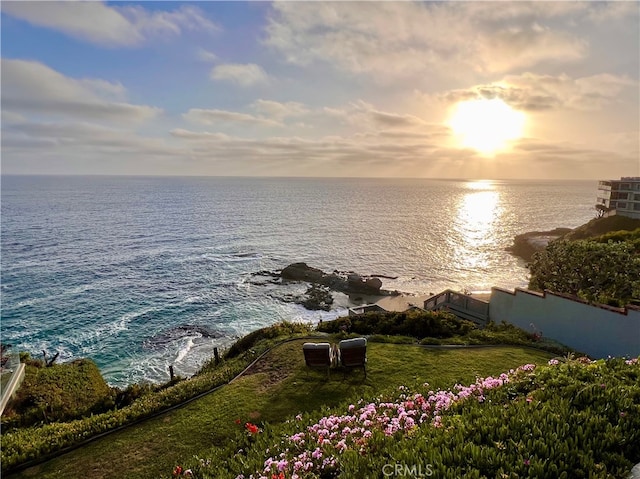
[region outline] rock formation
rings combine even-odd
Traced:
[[[379,295],[389,295],[395,293],[380,289],[382,286],[382,281],[376,277],[372,277],[366,278],[354,273],[350,273],[345,277],[337,273],[326,273],[319,269],[309,266],[305,263],[293,263],[284,268],[280,274],[281,278],[285,280],[302,281],[325,286],[332,290],[350,294]]]
[[[518,235],[514,238],[514,245],[506,249],[508,251],[526,261],[531,261],[534,253],[544,250],[548,244],[548,243],[561,237],[572,231],[570,228],[558,228],[548,231],[538,231],[530,232]]]

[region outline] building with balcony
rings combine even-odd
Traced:
[[[599,212],[601,216],[619,215],[633,218],[640,219],[640,177],[623,177],[619,180],[607,180],[599,181],[596,208]]]

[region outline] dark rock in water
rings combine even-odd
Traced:
[[[373,274],[375,275],[371,275],[371,278],[382,278],[394,280],[398,279],[398,276],[390,276],[378,274]]]
[[[293,263],[284,268],[281,272],[280,275],[283,279],[312,282],[320,282],[325,275],[325,274],[322,270],[308,266],[306,263]]]
[[[220,338],[226,336],[222,332],[205,327],[207,326],[191,325],[180,325],[159,333],[152,337],[147,339],[143,342],[143,346],[148,349],[158,349],[166,347],[171,343],[183,337],[199,335],[200,337],[207,338]]]
[[[345,274],[337,271],[328,274],[319,269],[309,266],[305,263],[294,263],[284,268],[281,273],[281,277],[286,280],[305,281],[314,284],[326,286],[330,289],[348,294],[387,295],[392,293],[381,289],[382,285],[382,281],[377,277],[372,277],[366,278],[358,274],[351,272]]]
[[[296,300],[297,303],[302,305],[309,310],[320,310],[329,311],[334,301],[333,297],[328,287],[312,284],[307,290],[304,295]]]
[[[379,278],[375,278],[363,279],[360,275],[354,274],[350,274],[347,279],[347,285],[349,293],[376,295],[380,294],[380,291],[382,284],[381,280]]]
[[[382,285],[382,281],[377,277],[373,277],[366,280],[365,281],[366,286],[369,288],[374,289],[379,291],[381,289]]]
[[[311,287],[301,296],[284,297],[280,299],[286,302],[293,302],[304,305],[308,309],[314,310],[318,309],[329,310],[333,301],[330,291],[340,292],[349,295],[361,295],[376,296],[399,295],[399,291],[390,291],[382,289],[382,281],[378,278],[382,277],[391,278],[382,275],[362,276],[353,272],[343,272],[335,270],[331,273],[326,273],[320,269],[312,267],[302,262],[287,265],[280,273],[271,273],[262,271],[253,275],[279,277],[284,281],[300,281],[310,283]]]
[[[514,238],[514,242],[513,246],[507,248],[507,251],[527,261],[531,261],[534,253],[544,250],[549,243],[563,236],[572,231],[570,228],[558,228],[548,231],[538,231],[530,232],[518,235]]]
[[[267,270],[263,270],[256,272],[250,274],[253,276],[264,276],[275,277],[279,278],[280,276],[280,274],[279,273]]]

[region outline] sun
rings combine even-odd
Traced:
[[[507,149],[510,141],[520,138],[523,133],[525,121],[525,114],[515,110],[500,99],[477,99],[458,103],[449,121],[449,125],[452,129],[460,146],[474,149],[483,154],[492,155],[501,150]]]

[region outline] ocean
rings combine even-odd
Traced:
[[[486,292],[493,286],[510,288],[526,286],[528,273],[524,262],[505,251],[517,233],[577,226],[595,217],[596,181],[491,181],[404,179],[209,178],[38,176],[1,176],[1,341],[36,357],[60,353],[59,362],[87,356],[95,361],[110,385],[122,387],[132,383],[167,381],[171,364],[179,375],[191,375],[212,355],[213,347],[227,347],[234,339],[253,330],[283,320],[313,323],[345,314],[349,299],[339,294],[331,312],[308,311],[289,300],[306,289],[304,285],[276,285],[254,273],[279,270],[290,263],[302,261],[326,271],[352,271],[365,275],[384,275],[383,288],[418,294],[436,293],[446,288]]]

